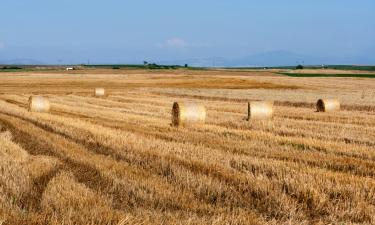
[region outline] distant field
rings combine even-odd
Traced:
[[[115,225],[140,224],[263,224],[271,225],[290,224],[375,224],[375,80],[367,79],[324,77],[293,77],[281,75],[271,71],[199,70],[163,70],[91,68],[73,71],[3,72],[0,76],[0,224],[111,224]],[[207,106],[207,124],[184,128],[171,127],[171,109],[174,101],[181,102],[197,102]],[[247,102],[253,100],[275,100],[274,118],[266,121],[246,121]],[[50,113],[32,113],[27,111],[28,97],[37,94],[47,97],[52,107]],[[342,104],[342,110],[334,113],[317,113],[313,105],[320,98],[339,98]],[[109,95],[101,98],[93,97],[94,87],[104,87]]]

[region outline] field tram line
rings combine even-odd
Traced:
[[[21,204],[21,208],[28,209],[28,211],[31,211],[36,213],[41,210],[42,210],[41,206],[42,196],[48,184],[57,174],[66,169],[64,166],[59,165],[51,171],[46,174],[42,176],[32,180],[33,187],[32,192],[27,194],[21,201],[22,205]]]
[[[110,190],[112,181],[102,176],[98,170],[88,165],[80,164],[54,152],[48,142],[41,142],[37,141],[28,134],[24,132],[19,130],[1,117],[0,120],[7,130],[11,131],[14,135],[13,141],[18,144],[23,148],[31,155],[35,156],[40,155],[44,155],[53,157],[57,158],[61,160],[62,164],[59,168],[53,171],[49,174],[39,180],[34,180],[33,183],[42,182],[35,190],[39,193],[33,193],[25,197],[27,198],[34,197],[41,197],[48,183],[57,173],[61,171],[72,172],[76,178],[78,182],[85,184],[89,188],[94,190],[99,193],[102,193],[103,190]],[[23,201],[24,207],[28,208],[32,208],[36,206],[38,210],[40,206],[41,198],[34,199],[24,199]],[[139,200],[141,203],[142,201],[140,198]],[[112,193],[106,193],[109,194],[114,194]]]
[[[125,156],[121,155],[111,148],[105,146],[99,143],[92,143],[73,138],[63,133],[56,131],[50,127],[41,123],[27,119],[22,118],[18,116],[13,115],[9,115],[28,122],[40,128],[58,135],[60,135],[67,139],[82,145],[95,153],[110,157],[114,159],[119,161],[123,161],[136,166],[142,169],[154,169],[158,167],[156,165],[149,167],[144,163],[140,161],[134,163],[134,159],[126,158]],[[65,164],[60,170],[65,170],[69,171],[75,167],[74,162],[69,161],[67,159],[63,160]],[[156,162],[159,159],[157,155],[146,155],[144,154],[140,156]],[[21,146],[24,140],[30,141],[26,138],[25,140],[25,135],[23,132],[17,131],[17,136],[21,135],[22,138],[16,142],[20,141]],[[49,154],[49,151],[38,152],[44,155],[48,154],[50,156],[56,156],[53,154]],[[161,176],[167,172],[164,171],[156,172]],[[78,175],[77,179],[81,182],[86,183]],[[98,177],[93,174],[95,176],[86,176],[89,177],[93,177],[94,180],[98,180]],[[174,162],[172,161],[176,160],[171,158],[166,161],[170,162]],[[9,126],[11,130],[15,130],[15,128]],[[76,169],[82,171],[81,167]],[[177,166],[181,166],[181,164],[177,163]],[[49,145],[46,142],[44,146]],[[92,188],[91,184],[88,186]],[[76,173],[73,171],[74,175]],[[5,113],[0,113],[1,114]]]
[[[226,175],[219,172],[215,172],[211,169],[202,164],[198,164],[194,163],[192,164],[185,160],[171,156],[164,159],[168,162],[174,164],[177,166],[181,166],[187,169],[192,172],[199,173],[208,176],[212,176],[216,179],[223,181],[230,186],[236,185],[240,185],[237,190],[232,190],[238,194],[242,193],[243,194],[249,191],[251,191],[246,194],[251,198],[263,198],[259,195],[254,195],[253,191],[249,190],[239,181],[238,182],[235,178],[231,178]],[[83,179],[78,175],[85,169],[82,169],[82,165],[74,165],[74,163],[66,159],[61,160],[67,165],[63,167],[70,172],[73,168],[73,173],[77,177],[78,181],[86,184],[90,184],[87,180]],[[104,153],[112,158],[115,150],[103,146],[98,143],[89,145],[85,143],[86,146],[91,146],[95,148],[90,149],[98,152],[96,153]],[[157,155],[152,155],[144,154],[140,156],[150,160],[157,163],[156,164],[148,168],[148,165],[146,165],[140,161],[137,163],[141,168],[146,169],[158,169],[157,160],[161,158]],[[99,173],[98,171],[95,173],[84,177],[88,177],[92,178],[91,181],[103,180],[102,178],[98,177]],[[134,166],[134,161],[130,159],[127,159],[122,156],[116,153],[115,158],[121,160],[125,160],[132,163]],[[88,185],[88,187],[98,190],[97,185],[93,186],[94,185]],[[260,199],[255,201],[257,201],[258,206],[262,208]],[[82,141],[72,139],[68,137],[70,140],[75,141],[82,143]],[[47,129],[47,130],[51,130],[51,128],[46,128],[49,126],[41,125]],[[207,203],[211,203],[209,199],[206,199]],[[110,181],[105,181],[105,183],[110,184]],[[248,205],[249,209],[252,209],[252,206]],[[40,125],[39,123],[33,121],[32,124],[36,123]],[[247,204],[251,204],[246,199]],[[108,151],[113,152],[109,155]],[[163,174],[163,170],[159,176]],[[45,144],[48,145],[48,143]]]
[[[119,210],[124,210],[124,204],[121,200],[117,201],[117,199],[120,199],[118,189],[114,190],[111,190],[113,181],[112,180],[102,176],[100,172],[96,169],[88,165],[78,163],[72,160],[61,155],[55,154],[53,150],[47,150],[52,148],[47,142],[39,143],[34,141],[34,139],[28,134],[21,131],[16,131],[17,136],[21,135],[18,144],[26,149],[32,155],[40,155],[39,153],[43,153],[42,155],[46,155],[55,157],[64,162],[59,171],[64,171],[73,173],[78,182],[85,184],[87,187],[104,196],[106,195],[113,196],[113,205],[114,209]],[[145,202],[145,200],[137,197],[138,196],[132,196],[134,202],[140,205],[151,205],[151,202]],[[31,142],[34,145],[38,147],[44,146],[44,152],[36,151],[32,151],[36,149],[35,148],[30,151],[30,149],[25,147]],[[10,125],[10,130],[14,131],[18,130]],[[133,207],[130,203],[126,207]],[[97,145],[96,147],[93,149],[97,149]],[[66,135],[64,135],[69,139]]]
[[[30,211],[36,212],[41,209],[40,204],[42,197],[42,195],[50,180],[56,176],[60,171],[64,169],[61,165],[56,165],[58,166],[45,174],[32,180],[32,184],[33,184],[31,192],[26,194],[20,201],[19,207],[23,209]],[[32,156],[49,156],[54,157],[54,154],[49,154],[49,150],[46,150],[45,145],[40,145],[36,146],[34,142],[24,133],[14,128],[11,124],[4,120],[0,118],[0,132],[6,131],[10,131],[12,134],[12,141],[18,144]],[[36,151],[30,151],[30,149],[39,149]]]
[[[76,178],[78,182],[85,184],[89,188],[94,190],[98,193],[113,196],[113,208],[116,210],[124,210],[124,203],[120,200],[118,201],[120,193],[117,193],[118,189],[114,190],[111,190],[112,184],[112,180],[109,179],[102,176],[98,170],[88,165],[81,164],[57,154],[54,152],[48,142],[38,143],[27,133],[20,131],[1,117],[1,114],[13,117],[32,124],[39,128],[54,134],[63,136],[66,139],[81,144],[93,152],[117,160],[122,160],[122,161],[134,164],[131,159],[127,159],[120,155],[116,154],[113,149],[104,146],[97,143],[89,143],[71,138],[65,134],[55,131],[51,128],[49,126],[14,115],[10,115],[0,112],[0,122],[2,121],[8,129],[12,131],[18,138],[14,140],[17,143],[22,147],[29,152],[30,155],[46,155],[58,158],[63,162],[62,166],[47,177],[51,178],[45,182],[43,182],[43,186],[39,188],[42,192],[46,187],[46,186],[55,173],[57,173],[61,171],[72,172]],[[137,202],[137,205],[152,206],[152,202],[144,202],[149,200],[138,198],[136,196],[132,196],[133,200],[132,202]],[[28,202],[28,207],[40,204],[40,198],[38,201],[32,200],[24,200],[26,205]],[[195,209],[193,212],[198,214],[207,213],[211,214],[213,212],[203,212],[207,209]],[[172,209],[168,210],[183,210],[176,205],[171,205]],[[31,196],[41,196],[43,192],[39,193],[30,195]],[[131,204],[127,203],[127,207],[133,207]],[[34,148],[29,148],[31,142],[32,146]]]
[[[41,197],[47,185],[52,178],[58,173],[62,171],[73,172],[78,181],[83,183],[89,187],[97,191],[101,189],[101,184],[109,184],[108,180],[104,180],[104,179],[97,170],[86,165],[78,164],[74,162],[55,153],[52,149],[48,142],[38,142],[27,133],[21,131],[16,128],[9,122],[0,116],[0,120],[4,127],[8,130],[12,132],[13,136],[13,141],[18,144],[24,149],[32,156],[48,156],[57,158],[62,161],[62,165],[57,168],[49,173],[33,181],[34,187],[36,183],[38,185],[34,188],[34,192],[24,198],[23,203],[23,207],[31,209],[35,208],[40,210]]]
[[[238,183],[232,183],[235,181],[230,181],[227,177],[222,175],[219,173],[214,173],[212,170],[208,169],[201,170],[205,166],[201,165],[190,165],[190,163],[186,162],[183,160],[173,157],[167,158],[168,163],[169,162],[176,162],[178,166],[182,166],[190,170],[191,171],[207,175],[212,175],[217,179],[221,180],[224,179],[228,184],[229,185],[238,185]],[[109,148],[98,143],[87,143],[81,140],[73,139],[75,138],[69,138],[72,140],[80,143],[100,154],[104,154],[114,158],[117,160],[123,160],[127,162],[138,163],[130,159],[126,158],[125,157],[117,153],[116,154],[116,150]],[[138,162],[139,166],[140,164],[142,169],[157,169],[157,165],[152,166],[150,167],[146,167],[149,166],[141,163],[143,162]],[[159,157],[156,155],[153,156],[149,155],[142,155],[141,157],[147,158],[154,161]],[[240,192],[243,193],[246,190],[241,188]],[[52,128],[48,128],[46,129],[50,129]],[[45,125],[42,126],[46,127]]]

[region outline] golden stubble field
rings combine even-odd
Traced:
[[[177,70],[173,71],[111,70],[92,70],[9,73],[0,73],[0,224],[375,224],[375,80],[363,78],[295,78],[278,75],[270,71],[230,71],[226,70],[204,71]],[[174,101],[191,101],[204,104],[207,108],[206,125],[180,128],[171,127],[171,109]],[[275,100],[274,119],[265,121],[245,121],[249,100]],[[52,107],[50,113],[27,112],[28,97],[34,94],[43,95],[49,99]],[[336,97],[342,102],[342,111],[333,113],[315,113],[315,103],[318,98]],[[96,99],[92,94],[95,87],[104,87],[109,95]]]

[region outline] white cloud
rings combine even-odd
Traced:
[[[156,46],[159,48],[179,49],[196,48],[209,48],[214,46],[210,44],[198,43],[190,43],[181,38],[175,37],[173,38],[167,39],[167,40],[161,43],[158,43]]]
[[[171,38],[162,43],[159,43],[157,46],[161,48],[184,48],[188,46],[188,45],[185,40],[184,40],[180,38]]]

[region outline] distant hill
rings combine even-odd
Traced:
[[[24,59],[20,59],[4,60],[0,60],[0,64],[3,65],[42,65],[46,64],[42,62],[37,60],[25,58]]]

